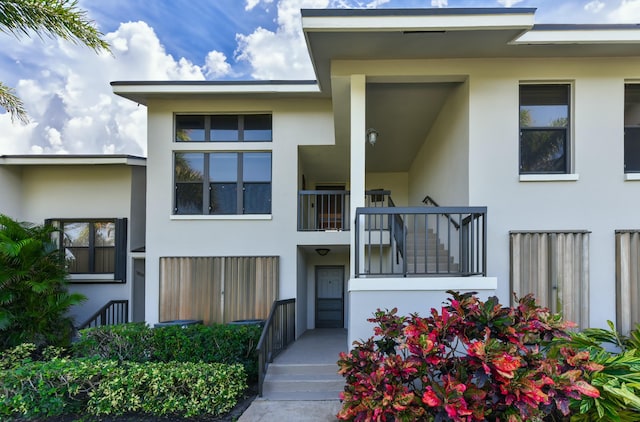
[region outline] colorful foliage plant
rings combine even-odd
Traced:
[[[355,342],[351,353],[342,353],[338,362],[340,372],[346,379],[339,419],[359,421],[533,421],[551,418],[558,420],[570,416],[570,400],[599,397],[599,391],[585,380],[603,367],[591,361],[588,352],[562,346],[552,346],[553,338],[569,338],[568,328],[573,325],[537,305],[532,295],[521,298],[514,307],[502,307],[495,296],[482,303],[473,293],[460,293],[449,291],[450,297],[439,313],[433,308],[429,317],[423,318],[418,315],[398,316],[396,308],[390,311],[378,310],[370,321],[376,324],[374,337],[362,342]]]

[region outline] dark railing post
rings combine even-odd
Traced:
[[[259,372],[258,389],[259,396],[262,396],[264,379],[269,365],[279,353],[295,340],[295,299],[287,299],[273,302],[269,315],[266,321],[257,346]]]

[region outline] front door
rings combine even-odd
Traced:
[[[318,266],[316,269],[316,311],[315,328],[344,328],[344,323],[343,301],[344,299],[344,266]]]

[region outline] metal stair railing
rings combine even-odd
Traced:
[[[295,341],[295,298],[283,300],[274,301],[257,346],[259,368],[258,391],[260,397],[262,396],[264,379],[269,365],[287,346]]]
[[[128,300],[111,300],[101,308],[94,314],[78,327],[78,329],[82,329],[107,325],[114,325],[128,323],[129,321]]]

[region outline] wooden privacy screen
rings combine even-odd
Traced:
[[[566,320],[575,322],[580,329],[588,327],[589,319],[589,231],[577,231],[575,232],[510,232],[511,290],[519,297],[532,292],[540,305],[548,308],[555,313],[561,313]]]
[[[202,319],[205,324],[216,323],[224,323],[236,320],[253,319],[266,319],[272,304],[278,297],[279,263],[278,257],[162,257],[160,261],[160,321],[188,319]]]
[[[615,232],[616,252],[616,325],[618,330],[623,334],[628,334],[640,321],[640,231],[622,230]]]

